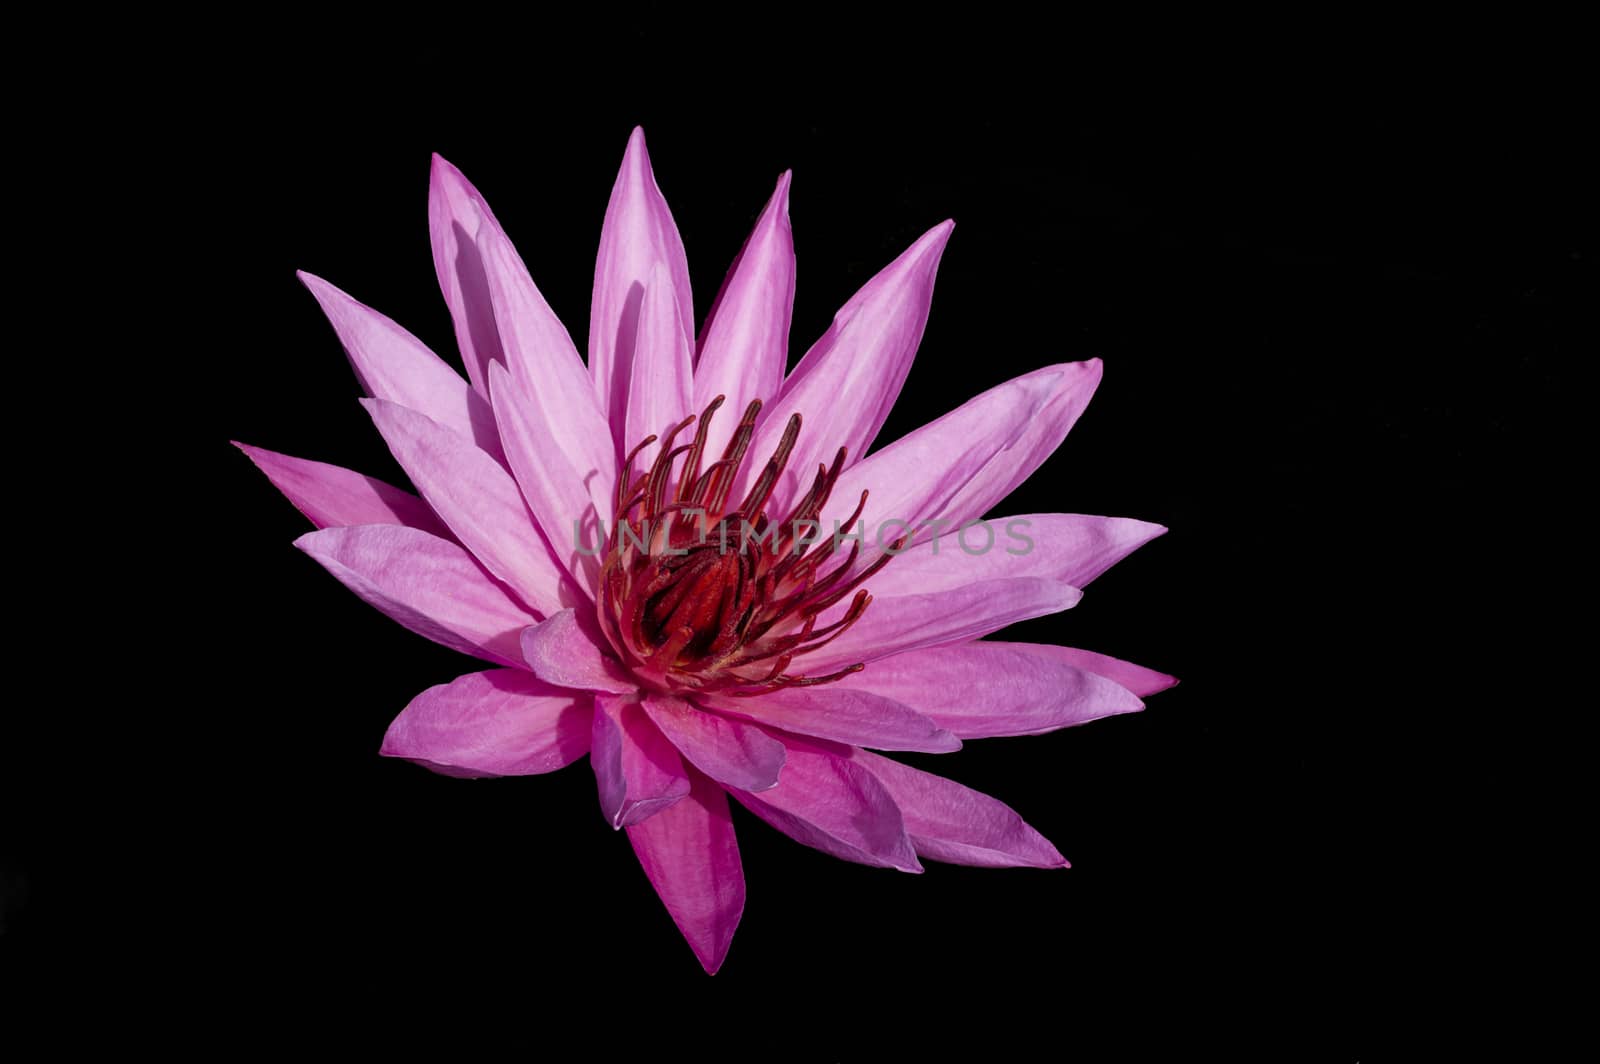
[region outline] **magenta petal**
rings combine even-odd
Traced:
[[[1107,679],[1125,688],[1142,699],[1170,688],[1179,683],[1176,677],[1095,652],[1058,646],[1017,643],[1000,643],[995,645],[1013,647],[1033,655],[1079,669]]]
[[[449,537],[450,533],[420,498],[377,479],[337,466],[298,458],[235,442],[237,446],[301,512],[319,528],[374,524],[395,524],[416,528],[441,537]]]
[[[419,412],[501,460],[503,455],[489,402],[415,337],[388,318],[367,307],[316,276],[303,272],[296,274],[315,297],[334,328],[366,393],[373,398],[390,401]]]
[[[810,483],[818,465],[830,463],[839,446],[847,449],[847,461],[860,461],[882,426],[908,374],[926,325],[937,267],[955,223],[947,221],[933,228],[862,287],[835,315],[832,324],[786,379],[778,400],[766,412],[751,449],[763,460],[776,446],[790,416],[798,412],[804,419],[804,427],[772,502],[779,511]],[[746,472],[746,482],[760,471],[754,462]]]
[[[625,416],[624,453],[652,434],[660,439],[690,411],[692,376],[690,323],[679,318],[671,276],[666,267],[658,262],[647,279],[638,316]],[[635,460],[639,469],[649,468],[659,450],[660,441],[644,448]]]
[[[912,432],[846,470],[835,487],[821,526],[827,530],[850,514],[863,490],[871,490],[864,517],[870,535],[878,535],[885,522],[907,522],[914,530],[921,522],[942,519],[954,526],[985,513],[1026,479],[1060,444],[1093,395],[1102,374],[1098,359],[1047,367],[996,386],[948,414]],[[900,531],[891,525],[882,534],[883,542],[891,542]],[[913,544],[932,538],[932,528],[914,534]]]
[[[855,751],[851,756],[883,784],[900,809],[907,832],[919,856],[950,863],[988,867],[1012,867],[1065,868],[1069,864],[1050,843],[1004,803],[949,780],[865,751]]]
[[[589,750],[591,706],[588,696],[555,688],[517,669],[500,669],[464,675],[447,684],[432,687],[417,696],[390,725],[380,751],[385,756],[407,759],[448,775],[497,776],[528,775],[554,771],[582,757]]]
[[[501,664],[521,666],[520,632],[537,619],[460,546],[418,530],[390,525],[331,528],[303,535],[294,544],[314,558],[357,595],[408,629],[451,648]]]
[[[725,405],[710,427],[706,453],[719,456],[734,432],[740,412],[755,398],[769,403],[777,399],[784,375],[795,287],[795,256],[788,211],[791,174],[786,171],[729,271],[702,331],[694,374],[692,412],[699,414],[718,395],[725,396]]]
[[[633,693],[638,687],[617,662],[602,650],[595,637],[581,628],[574,610],[564,609],[551,615],[548,619],[524,630],[521,636],[522,655],[528,666],[540,679],[559,686],[619,694]]]
[[[515,480],[500,464],[422,414],[393,403],[370,399],[362,400],[395,457],[426,500],[457,537],[492,574],[515,590],[533,609],[547,615],[566,606],[577,594],[570,584],[563,588],[564,571],[537,529]]]
[[[492,307],[488,275],[478,243],[479,231],[485,227],[499,228],[483,198],[455,167],[435,153],[430,174],[428,214],[433,257],[438,281],[454,322],[457,341],[470,381],[480,394],[488,396],[487,366],[504,357]]]
[[[912,872],[921,871],[899,810],[886,788],[868,771],[850,760],[850,750],[810,742],[793,735],[778,736],[788,750],[778,785],[757,795],[730,787],[729,793],[758,817],[799,842],[848,861]]]
[[[615,474],[616,454],[604,413],[595,394],[593,382],[565,328],[548,307],[507,238],[494,226],[486,224],[479,234],[479,244],[485,260],[496,323],[510,376],[517,386],[517,406],[525,419],[540,426],[543,447],[560,455],[579,481],[608,515]]]
[[[745,904],[745,886],[742,867],[726,796],[711,782],[693,772],[691,794],[646,821],[628,826],[628,838],[650,882],[707,973],[715,974],[725,959]]]
[[[644,821],[685,797],[691,791],[687,772],[677,751],[648,719],[636,701],[614,695],[596,694],[590,754],[604,816],[615,829]]]
[[[929,594],[875,597],[860,619],[833,641],[802,658],[807,672],[819,673],[857,662],[870,662],[907,650],[970,641],[1016,622],[1054,613],[1074,606],[1082,596],[1080,590],[1052,579],[1027,578],[987,580]],[[843,610],[843,604],[821,618],[824,624]]]
[[[869,692],[909,705],[961,738],[1040,734],[1106,716],[1142,710],[1141,699],[1121,685],[1051,655],[1058,648],[1029,644],[982,641],[906,652],[874,661],[869,667],[830,686],[842,690]]]
[[[654,695],[645,698],[642,704],[647,715],[690,763],[719,783],[749,791],[765,791],[777,783],[785,757],[784,745],[757,727],[704,711],[680,699],[668,696]]]
[[[867,690],[851,690],[830,686],[779,689],[756,697],[741,698],[697,696],[697,700],[723,715],[749,720],[798,734],[877,749],[934,752],[950,752],[962,747],[959,739],[923,714],[905,704]]]
[[[1012,517],[996,517],[962,527],[945,529],[941,535],[904,551],[867,583],[874,597],[932,593],[983,580],[1010,578],[1047,578],[1081,588],[1143,544],[1167,531],[1162,526],[1136,520],[1068,514],[1031,514]]]
[[[689,275],[683,245],[674,221],[651,170],[642,129],[633,130],[607,207],[596,266],[588,347],[589,364],[603,408],[615,433],[624,432],[638,321],[647,282],[658,265],[666,268],[679,321],[688,324],[694,321]],[[623,453],[633,444],[620,436],[614,440]]]
[[[489,366],[491,396],[510,468],[533,519],[567,572],[591,598],[596,585],[612,503],[606,496],[613,478],[579,474],[552,435],[550,421],[539,415],[527,392],[500,363]]]

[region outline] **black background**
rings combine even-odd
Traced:
[[[962,88],[969,67],[930,60],[917,85],[776,91],[757,57],[704,93],[639,77],[603,98],[585,82],[478,81],[425,47],[362,77],[334,78],[338,54],[231,78],[220,60],[142,112],[141,178],[161,197],[138,224],[166,253],[137,347],[167,405],[141,427],[157,445],[160,486],[119,496],[125,515],[180,552],[118,573],[139,604],[111,614],[118,637],[149,648],[97,684],[96,747],[116,773],[83,776],[24,746],[7,843],[5,950],[36,989],[108,987],[152,1029],[218,1024],[274,1046],[377,1035],[525,1042],[578,1030],[601,1045],[641,1038],[742,1057],[797,1052],[845,1060],[922,1040],[1115,1048],[1132,1057],[1166,1044],[1357,1059],[1415,1011],[1410,994],[1499,940],[1489,879],[1533,850],[1501,774],[1520,764],[1521,675],[1542,672],[1498,608],[1509,586],[1542,582],[1561,540],[1548,527],[1577,345],[1579,278],[1591,268],[1579,210],[1578,150],[1559,87],[1462,73],[1380,85],[1337,65],[1296,77],[1294,62],[1206,93],[1182,79],[1151,103],[1133,99],[1137,79]],[[1041,737],[973,742],[958,754],[913,760],[1008,801],[1074,863],[1066,873],[931,866],[920,878],[844,864],[801,847],[736,810],[750,900],[723,972],[705,978],[639,871],[625,839],[603,825],[585,764],[543,777],[465,783],[376,756],[385,725],[416,692],[476,667],[375,614],[289,545],[306,524],[227,441],[231,438],[404,481],[363,412],[339,345],[292,271],[307,268],[385,312],[453,360],[453,333],[431,269],[425,215],[429,151],[455,161],[485,194],[581,349],[601,218],[627,135],[638,122],[685,241],[699,315],[783,168],[795,170],[791,210],[799,262],[791,366],[854,290],[932,224],[955,218],[921,352],[880,444],[1001,381],[1055,361],[1103,357],[1105,383],[1068,441],[997,513],[1058,510],[1144,517],[1172,530],[1096,582],[1078,608],[1007,634],[1109,652],[1181,677],[1143,713]],[[105,438],[98,460],[116,470],[126,437]],[[219,93],[226,122],[196,99]]]

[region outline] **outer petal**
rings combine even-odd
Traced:
[[[955,525],[986,512],[1021,483],[1055,450],[1085,408],[1100,380],[1101,366],[1098,360],[1049,366],[992,388],[952,412],[896,441],[845,471],[833,491],[822,522],[824,531],[848,517],[863,490],[871,491],[863,517],[870,537],[879,535],[886,522],[904,522],[914,529],[923,522],[941,519]],[[883,542],[891,542],[900,533],[898,524],[882,531]],[[912,544],[932,538],[931,527],[913,535]]]
[[[780,689],[754,698],[696,696],[698,700],[721,715],[750,720],[790,732],[850,744],[890,750],[949,752],[961,748],[960,739],[908,705],[869,691],[840,689],[830,686]]]
[[[373,398],[391,401],[420,412],[499,459],[503,457],[494,419],[486,399],[474,391],[459,375],[412,335],[386,317],[352,299],[348,295],[314,275],[303,272],[296,274],[313,294],[341,340],[364,390]]]
[[[691,764],[720,783],[749,791],[765,791],[776,784],[785,758],[784,745],[757,727],[704,711],[680,699],[666,696],[648,696],[642,703],[645,712],[667,738]]]
[[[851,761],[849,749],[809,742],[796,736],[780,735],[788,755],[777,786],[758,795],[730,788],[729,793],[761,819],[800,842],[851,862],[915,872],[922,870],[906,834],[900,811],[884,786],[871,773]]]
[[[1170,688],[1179,682],[1176,677],[1095,652],[1058,646],[1013,643],[996,645],[1013,647],[1108,679],[1142,698],[1147,697]]]
[[[951,863],[989,867],[1029,866],[1043,868],[1066,868],[1069,864],[1050,843],[1004,803],[942,777],[923,772],[869,752],[853,751],[852,760],[868,769],[889,792],[901,810],[907,832],[920,856]]]
[[[771,402],[778,396],[784,375],[795,288],[795,258],[788,208],[791,173],[786,171],[729,271],[701,335],[691,411],[698,414],[718,395],[726,396],[725,406],[713,422],[707,438],[707,454],[719,457],[731,437],[739,415],[753,398]]]
[[[628,836],[643,870],[705,970],[713,975],[722,964],[743,911],[746,893],[741,863],[726,796],[715,785],[694,772],[689,796],[645,821],[628,827]]]
[[[615,433],[625,429],[628,387],[631,380],[638,321],[646,283],[657,264],[667,268],[680,322],[693,323],[694,315],[686,257],[678,230],[651,170],[642,129],[634,129],[607,207],[596,265],[588,349],[590,367],[603,408]],[[622,453],[631,445],[620,436],[615,442]]]
[[[591,763],[595,773],[602,811],[614,829],[641,822],[685,797],[691,791],[687,772],[676,750],[649,721],[636,701],[613,695],[596,694],[591,742]]]
[[[397,460],[430,505],[461,541],[491,573],[514,589],[534,609],[546,615],[558,611],[578,596],[569,583],[564,590],[562,567],[538,531],[515,481],[500,465],[420,413],[390,402],[362,400]]]
[[[1032,514],[981,520],[946,529],[941,536],[906,550],[866,584],[875,596],[927,593],[951,589],[980,580],[1033,577],[1050,579],[1082,588],[1138,547],[1167,531],[1162,526],[1136,520],[1068,514]]]
[[[1063,610],[1075,605],[1082,595],[1078,589],[1054,580],[1029,578],[981,581],[948,590],[922,595],[887,596],[873,599],[863,616],[839,637],[802,658],[808,672],[819,673],[855,662],[869,662],[909,650],[968,641],[1017,622]],[[819,627],[844,610],[842,603],[820,619]]]
[[[559,686],[619,694],[633,693],[639,685],[630,679],[620,665],[604,653],[594,637],[581,629],[574,610],[566,609],[553,614],[543,622],[525,629],[521,636],[522,653],[528,667],[543,680]]]
[[[908,374],[927,321],[938,264],[955,223],[947,221],[937,225],[867,283],[837,313],[828,331],[814,344],[784,384],[779,400],[767,411],[753,441],[751,452],[762,462],[773,451],[791,414],[800,413],[806,423],[772,501],[779,512],[811,481],[818,465],[829,463],[840,445],[847,449],[849,461],[860,461],[881,428]],[[745,470],[746,486],[759,472],[759,460]]]
[[[551,421],[541,416],[527,392],[500,363],[490,365],[491,394],[508,462],[523,498],[545,538],[569,575],[592,599],[612,508],[608,493],[613,479],[594,470],[584,476],[572,465],[551,432]],[[609,434],[602,439],[609,448]]]
[[[830,686],[840,689],[875,693],[916,708],[936,723],[963,738],[1039,734],[1110,715],[1142,710],[1141,699],[1119,684],[1062,660],[1051,652],[1063,649],[1031,644],[982,641],[906,652],[874,661],[871,666]]]
[[[626,410],[626,428],[622,443],[624,454],[649,435],[661,437],[688,414],[691,401],[692,351],[688,321],[679,318],[671,274],[663,264],[655,264],[646,282],[638,317]],[[658,440],[641,451],[636,461],[646,468],[653,461],[661,445]]]
[[[538,774],[556,770],[582,757],[589,749],[591,705],[586,696],[552,687],[520,670],[500,669],[463,675],[450,683],[429,688],[413,700],[390,725],[380,751],[383,755],[408,759],[448,775],[499,776]]]
[[[481,395],[488,396],[487,367],[492,362],[504,358],[491,303],[488,273],[478,242],[480,229],[500,229],[483,198],[455,167],[435,153],[430,174],[429,201],[429,223],[433,257],[438,281],[454,322],[457,341],[471,383]]]
[[[409,629],[453,649],[503,664],[521,666],[520,631],[537,619],[460,546],[418,530],[394,526],[358,526],[346,528],[331,528],[301,536],[295,543],[364,600]]]
[[[615,448],[591,379],[567,333],[536,288],[510,242],[491,220],[479,232],[478,243],[486,264],[495,324],[510,373],[518,387],[518,405],[527,420],[539,423],[545,440],[540,454],[555,452],[562,456],[602,510],[608,515],[616,464]]]
[[[319,528],[372,524],[396,524],[410,527],[448,538],[450,533],[426,504],[418,497],[377,479],[337,466],[298,458],[235,442],[237,446],[301,512]]]

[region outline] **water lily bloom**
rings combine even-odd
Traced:
[[[1057,849],[1002,802],[874,751],[954,751],[964,739],[1040,733],[1142,708],[1141,698],[1173,684],[1169,676],[1085,650],[982,639],[1008,624],[1073,607],[1090,580],[1165,529],[1139,520],[1051,513],[979,520],[1058,448],[1101,380],[1099,360],[1045,366],[1002,384],[869,455],[912,364],[952,222],[937,225],[859,289],[787,376],[787,345],[796,273],[784,173],[696,335],[684,247],[635,129],[604,215],[584,361],[482,197],[454,166],[435,156],[428,204],[434,263],[455,327],[465,378],[394,322],[317,277],[300,275],[331,321],[367,394],[363,404],[418,494],[346,469],[241,445],[258,467],[318,527],[295,542],[360,597],[414,632],[492,664],[420,693],[390,725],[380,751],[454,777],[544,774],[588,756],[606,822],[625,831],[645,873],[706,971],[722,965],[746,898],[729,799],[795,840],[852,862],[918,873],[923,859],[983,866],[1066,867]]]

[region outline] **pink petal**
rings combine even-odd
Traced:
[[[592,494],[585,485],[609,490],[613,478],[579,474],[551,434],[551,422],[544,416],[529,416],[538,410],[526,391],[500,363],[489,366],[491,396],[510,468],[533,518],[567,572],[591,598],[595,589],[612,503],[601,494]],[[609,448],[609,434],[602,438]]]
[[[349,589],[406,628],[451,648],[502,664],[521,666],[520,632],[537,619],[460,546],[418,530],[389,525],[329,528],[301,536],[294,544],[317,560]]]
[[[596,265],[588,348],[590,368],[602,406],[615,433],[624,430],[639,316],[645,286],[657,264],[667,268],[679,322],[694,322],[689,274],[683,245],[674,221],[651,171],[642,128],[632,132],[607,208]],[[623,453],[633,444],[619,437],[614,442]]]
[[[348,295],[314,275],[303,272],[296,274],[313,294],[334,328],[366,393],[373,398],[390,401],[420,412],[499,459],[503,457],[493,414],[486,399],[474,391],[459,375],[412,335],[386,317],[352,299]]]
[[[1105,655],[1084,650],[1056,646],[1018,643],[1014,644],[995,644],[1023,649],[1029,653],[1103,677],[1123,687],[1142,698],[1167,690],[1179,682],[1175,677]]]
[[[727,275],[702,332],[694,378],[692,412],[699,414],[719,394],[726,399],[708,434],[707,453],[719,457],[732,435],[740,415],[751,400],[776,401],[784,376],[795,286],[795,258],[788,208],[791,173],[786,171]]]
[[[918,711],[893,699],[865,690],[846,690],[831,685],[823,687],[799,687],[783,689],[752,697],[695,696],[698,701],[722,715],[754,721],[778,729],[842,743],[889,750],[948,752],[960,749],[961,740]]]
[[[919,856],[950,863],[988,867],[1013,867],[1066,868],[1069,864],[1050,843],[1004,803],[949,780],[865,751],[854,751],[851,758],[868,770],[882,783],[901,810],[907,832]]]
[[[619,694],[634,693],[639,687],[612,657],[602,651],[596,635],[583,631],[574,610],[566,609],[555,613],[543,622],[525,629],[521,636],[521,647],[524,660],[536,676],[558,686]]]
[[[828,331],[814,344],[784,383],[779,399],[767,410],[750,450],[757,459],[745,471],[747,485],[776,446],[791,415],[801,413],[804,426],[772,502],[779,512],[810,484],[819,464],[828,465],[841,445],[847,448],[849,462],[860,461],[877,435],[906,379],[926,325],[937,267],[955,223],[946,221],[932,229],[858,291],[836,314]]]
[[[385,756],[407,759],[448,775],[507,776],[546,773],[570,764],[588,752],[591,726],[590,699],[577,693],[554,688],[517,669],[500,669],[464,675],[447,684],[432,687],[417,696],[390,725],[380,751]]]
[[[577,598],[578,592],[568,583],[565,588],[562,567],[537,529],[514,479],[500,464],[422,414],[393,403],[372,399],[362,400],[395,457],[432,508],[489,572],[516,591],[533,609],[548,616]]]
[[[688,321],[679,318],[671,275],[666,266],[657,262],[647,279],[637,321],[636,339],[627,398],[623,454],[648,436],[656,435],[659,441],[646,447],[635,460],[640,471],[652,463],[668,430],[685,418],[691,404],[692,352]]]
[[[486,265],[495,324],[504,349],[506,365],[518,388],[518,404],[526,419],[538,423],[548,441],[545,452],[558,452],[608,516],[617,462],[615,448],[591,378],[567,332],[545,302],[512,245],[491,218],[479,232],[478,241]]]
[[[832,688],[874,693],[916,708],[936,723],[962,738],[1039,734],[1110,715],[1142,710],[1141,699],[1119,684],[1069,663],[1050,653],[1062,649],[1031,644],[982,641],[906,652],[874,661],[864,671],[844,678]]]
[[[652,724],[635,700],[607,694],[596,694],[590,756],[596,778],[602,811],[611,825],[618,828],[642,822],[682,799],[690,792],[690,783],[679,753]]]
[[[745,904],[745,886],[742,867],[726,796],[713,783],[694,773],[689,796],[643,822],[628,826],[628,837],[649,880],[705,970],[713,975],[724,961]]]
[[[647,715],[690,763],[719,783],[749,791],[765,791],[776,784],[785,758],[784,745],[758,728],[702,710],[678,698],[656,695],[645,698],[642,704]]]
[[[996,386],[948,414],[912,432],[846,470],[834,488],[821,527],[826,531],[850,515],[863,489],[871,491],[863,518],[870,536],[893,542],[901,528],[885,522],[904,522],[914,529],[922,522],[943,518],[954,526],[986,512],[1022,482],[1055,450],[1087,405],[1101,377],[1101,365],[1098,359],[1047,367]],[[915,533],[911,543],[932,539],[932,528]]]
[[[298,458],[235,442],[237,446],[300,511],[319,528],[372,524],[395,524],[416,528],[444,538],[451,534],[420,498],[377,479],[337,466]]]
[[[460,352],[472,385],[482,396],[488,396],[487,371],[489,363],[504,358],[491,302],[488,273],[478,241],[480,229],[500,229],[484,199],[455,167],[435,153],[430,174],[428,215],[434,264],[440,287],[452,316]]]
[[[885,787],[868,771],[850,760],[848,749],[813,743],[793,735],[778,736],[788,750],[778,785],[757,795],[731,787],[728,793],[758,817],[799,842],[848,861],[912,872],[921,871],[898,808]]]
[[[870,662],[905,651],[968,641],[1020,621],[1057,612],[1074,606],[1081,597],[1080,590],[1055,580],[1028,578],[988,580],[929,594],[875,597],[859,620],[835,640],[796,662],[808,674],[817,674],[856,662]],[[842,604],[822,616],[819,624],[828,622],[844,608]]]
[[[1014,517],[999,517],[944,529],[938,537],[905,550],[866,584],[875,597],[925,593],[950,589],[981,580],[1036,577],[1050,579],[1081,588],[1138,547],[1167,531],[1162,526],[1130,519],[1064,514],[1031,514]]]

